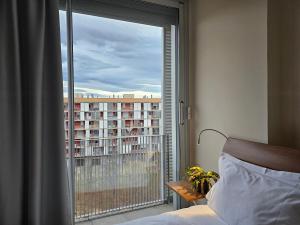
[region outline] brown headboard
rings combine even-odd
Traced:
[[[271,169],[276,170],[294,172],[300,173],[300,149],[295,149],[284,147],[275,146],[254,142],[232,138],[228,138],[228,139],[223,148],[223,152],[227,153],[243,161]]]

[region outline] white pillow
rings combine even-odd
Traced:
[[[233,162],[241,166],[242,166],[251,171],[266,175],[267,176],[271,177],[285,183],[295,186],[295,187],[300,189],[300,173],[295,173],[283,171],[278,171],[259,166],[249,163],[245,162],[234,157],[228,154],[224,153],[221,154],[225,156],[225,157],[229,159]]]
[[[212,188],[207,195],[208,203],[209,207],[215,211],[218,216],[230,225],[300,225],[300,190],[294,186],[267,175],[268,171],[266,168],[260,167],[250,164],[249,168],[241,161],[227,154],[223,153],[219,159],[220,179]]]
[[[284,182],[293,186],[296,188],[300,189],[300,173],[295,173],[283,171],[277,171],[269,169],[266,169],[266,175],[278,180],[282,182]],[[299,223],[300,225],[300,222]]]

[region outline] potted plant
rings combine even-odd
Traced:
[[[195,190],[204,195],[207,194],[210,189],[214,183],[216,183],[219,178],[220,178],[219,174],[213,171],[206,171],[202,168],[199,166],[195,166],[187,168],[186,173],[188,181],[191,183],[194,189]]]

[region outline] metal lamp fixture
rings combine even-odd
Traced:
[[[200,143],[200,139],[202,134],[207,131],[211,131],[219,134],[225,138],[227,141],[228,138],[225,134],[220,131],[219,131],[215,129],[204,129],[199,133],[198,140],[198,146]]]

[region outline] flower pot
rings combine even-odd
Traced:
[[[198,187],[197,191],[203,195],[206,195],[209,191],[210,187],[209,183],[205,180],[201,182],[200,183],[198,186]]]

